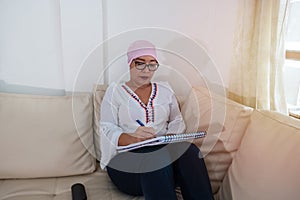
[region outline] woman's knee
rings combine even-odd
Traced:
[[[180,160],[186,163],[187,162],[198,160],[203,160],[203,158],[202,154],[200,150],[195,144],[191,143],[190,144],[185,151],[180,157],[179,160]]]
[[[190,143],[190,145],[187,149],[185,153],[193,155],[195,155],[199,156],[200,153],[202,155],[200,150],[194,143]]]
[[[180,145],[182,146],[178,149],[181,149],[183,155],[187,155],[192,156],[197,155],[198,157],[199,151],[201,154],[200,150],[195,144],[187,142],[182,142]]]

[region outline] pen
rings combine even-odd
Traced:
[[[135,121],[141,126],[146,126],[138,119]]]

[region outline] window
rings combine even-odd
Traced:
[[[286,58],[284,70],[284,74],[285,88],[288,107],[290,115],[295,117],[300,118],[300,0],[292,0],[290,6],[290,10],[288,18],[287,30],[286,41]]]

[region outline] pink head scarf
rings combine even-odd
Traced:
[[[139,40],[134,42],[129,46],[127,53],[128,61],[129,66],[133,60],[138,57],[147,55],[151,56],[157,60],[157,56],[155,46],[151,43],[147,41],[143,40]]]

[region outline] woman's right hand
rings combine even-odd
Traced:
[[[151,127],[139,126],[135,131],[135,132],[130,134],[128,133],[122,133],[119,138],[118,144],[119,146],[123,146],[138,142],[145,140],[150,139],[155,137],[155,130]]]

